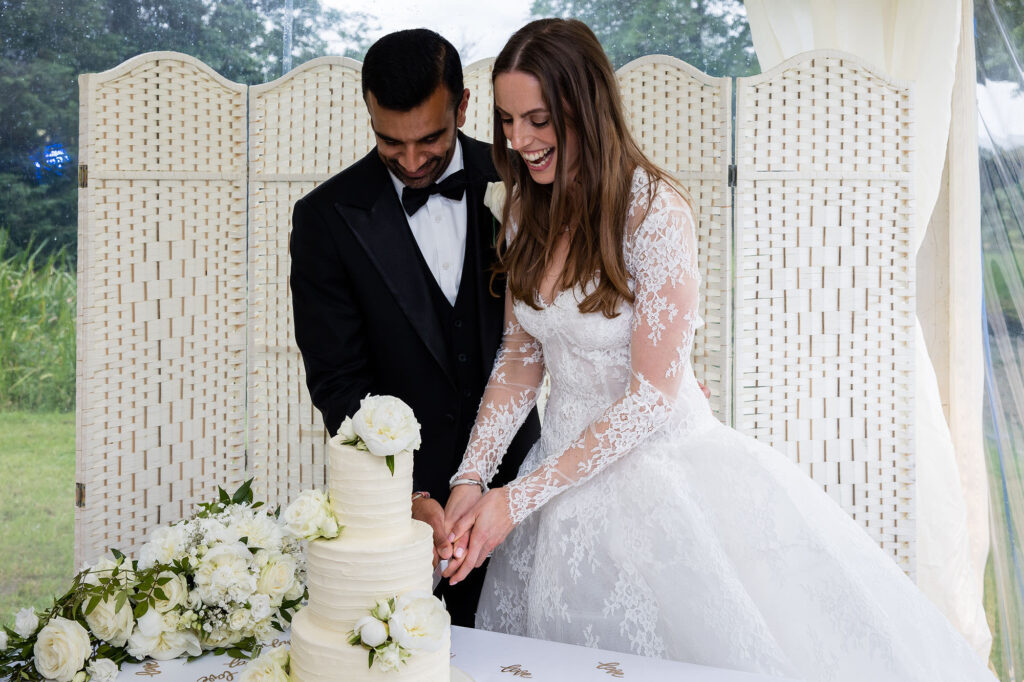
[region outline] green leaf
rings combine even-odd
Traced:
[[[115,558],[119,561],[125,559],[125,555],[116,548],[112,548],[110,551]]]
[[[373,666],[374,659],[376,652],[373,648],[369,650],[368,663],[368,668]]]
[[[231,504],[231,498],[226,491],[218,486],[218,490],[219,500],[222,504]]]
[[[122,591],[117,594],[115,603],[115,607],[114,611],[115,613],[119,612],[124,605],[127,600],[128,595],[126,591]]]
[[[89,601],[87,605],[85,610],[85,614],[88,615],[92,613],[95,609],[100,601],[100,595],[96,594]]]
[[[153,590],[153,596],[157,599],[166,601],[168,598],[162,588],[158,587]]]
[[[174,578],[170,576],[165,576],[157,578],[156,583],[159,587],[165,585],[173,580]]]
[[[394,460],[394,456],[389,454],[386,458],[386,462],[392,476],[394,476],[395,467]]]
[[[253,498],[253,494],[251,488],[254,479],[249,479],[242,484],[234,494],[231,499],[232,502],[238,504],[247,504],[252,502]]]
[[[136,619],[141,618],[148,611],[149,607],[149,601],[142,601],[137,604],[134,610],[134,614]]]

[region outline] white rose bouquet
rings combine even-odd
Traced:
[[[0,679],[108,682],[115,679],[121,664],[128,659],[194,657],[210,651],[246,658],[287,625],[305,597],[305,570],[300,539],[276,513],[267,513],[253,497],[249,480],[232,495],[220,489],[218,501],[201,505],[192,518],[153,530],[135,562],[118,551],[76,574],[68,591],[43,612],[21,609],[12,628],[0,629],[6,646],[0,648]]]
[[[368,666],[373,667],[375,660],[383,672],[397,671],[408,658],[418,652],[435,652],[443,645],[444,637],[450,626],[450,617],[440,600],[427,592],[412,592],[394,598],[378,601],[369,614],[357,621],[348,639],[349,644],[363,647],[368,650]]]
[[[379,396],[367,395],[360,403],[360,407],[352,417],[346,417],[335,436],[342,444],[350,445],[385,459],[390,471],[394,475],[394,458],[397,454],[410,453],[418,449],[421,443],[420,426],[411,408],[400,399],[392,396]]]

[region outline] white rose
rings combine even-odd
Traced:
[[[198,638],[193,631],[161,631],[156,634],[147,631],[143,626],[144,615],[126,644],[129,655],[137,659],[151,658],[162,661],[171,660],[179,657],[186,653],[192,656],[197,656],[203,653]]]
[[[36,669],[44,678],[61,682],[70,682],[83,667],[92,650],[88,633],[78,622],[57,616],[49,621],[40,631],[33,649]]]
[[[23,638],[31,637],[35,632],[39,625],[38,617],[33,609],[29,608],[22,608],[16,615],[14,627],[14,631]]]
[[[403,452],[412,452],[421,446],[420,426],[411,408],[401,400],[392,396],[368,396],[360,402],[360,408],[353,417],[353,424],[355,432],[365,443],[372,454],[382,457],[396,455]]]
[[[126,601],[119,610],[115,611],[116,600],[113,596],[99,602],[91,613],[84,613],[87,604],[83,604],[82,611],[89,628],[96,637],[116,647],[124,646],[133,629],[134,621],[131,605]]]
[[[269,650],[250,662],[243,671],[238,682],[288,682],[289,677],[284,668],[288,662],[288,650],[282,646]]]
[[[354,628],[354,632],[359,636],[362,643],[371,648],[375,648],[385,642],[388,636],[388,632],[385,623],[372,616],[365,616],[357,621]]]
[[[450,628],[450,617],[439,600],[426,592],[412,592],[398,598],[394,612],[389,621],[390,632],[392,637],[399,645],[411,651],[436,651],[442,646],[444,633]]]
[[[392,643],[377,652],[376,660],[383,672],[397,672],[406,655],[405,656],[396,643]]]
[[[326,494],[320,490],[313,489],[304,491],[287,507],[282,516],[282,520],[290,532],[299,537],[311,540],[321,537],[331,538],[337,537],[339,529],[337,521]]]
[[[289,590],[284,594],[284,599],[291,600],[298,599],[303,596],[305,590],[305,586],[302,580],[297,579]]]
[[[203,544],[211,547],[220,544],[225,544],[229,545],[237,543],[241,537],[235,529],[225,524],[221,520],[210,518],[197,519],[199,529],[203,539]]]
[[[171,578],[171,580],[160,587],[167,599],[159,599],[155,600],[154,605],[155,610],[161,613],[167,612],[179,606],[187,605],[189,597],[186,575],[176,574],[170,571],[164,571],[159,574],[158,578]]]
[[[200,561],[194,576],[195,585],[204,603],[214,605],[223,603],[245,601],[256,590],[256,579],[249,569],[250,552],[244,545],[237,543],[221,544],[208,551]]]
[[[116,582],[122,586],[128,586],[129,582],[129,578],[128,569],[118,561],[107,558],[102,558],[93,566],[88,568],[88,572],[83,578],[84,583],[92,585],[100,585],[100,579],[109,580],[113,577],[114,569],[117,568],[117,573]]]
[[[8,636],[5,630],[0,629],[0,652],[6,649],[8,645]]]
[[[256,586],[256,592],[270,596],[271,604],[276,605],[280,604],[285,594],[290,591],[295,583],[296,562],[290,555],[278,554],[271,557],[267,564],[261,571]]]
[[[272,615],[271,601],[269,596],[264,594],[254,594],[250,599],[251,618],[255,621],[261,621],[268,618]]]
[[[500,222],[503,216],[503,209],[507,194],[504,183],[502,182],[495,182],[493,183],[488,183],[485,192],[483,200],[484,205],[489,208],[496,219]]]
[[[114,682],[117,678],[119,669],[116,663],[110,659],[106,658],[100,658],[93,661],[87,666],[86,671],[90,676],[92,682]]]
[[[228,617],[228,627],[235,632],[244,632],[246,628],[250,625],[252,621],[250,613],[246,608],[239,608],[231,612]]]
[[[344,442],[348,442],[353,440],[356,438],[356,434],[353,423],[352,418],[347,416],[340,425],[336,435]]]
[[[151,533],[147,542],[140,550],[139,559],[139,568],[144,570],[152,567],[157,564],[171,564],[174,560],[182,557],[186,544],[185,525],[175,525],[173,526],[160,526]]]

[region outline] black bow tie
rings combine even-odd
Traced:
[[[464,170],[459,170],[447,177],[439,183],[434,183],[422,188],[403,187],[401,201],[404,209],[408,216],[415,214],[428,200],[432,194],[440,194],[445,197],[454,200],[461,200],[468,184]]]

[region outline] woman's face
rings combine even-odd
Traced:
[[[548,106],[543,97],[540,83],[534,76],[520,71],[500,73],[494,80],[495,104],[504,134],[513,149],[520,154],[534,181],[540,184],[551,184],[555,180],[557,164],[561,162],[568,164],[569,176],[573,176],[578,160],[578,139],[574,131],[567,128],[564,149],[559,149]]]

